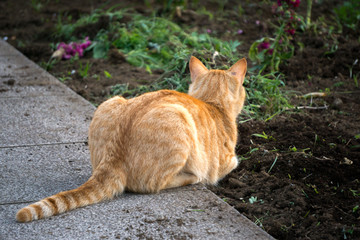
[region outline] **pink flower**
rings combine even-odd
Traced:
[[[290,29],[285,30],[285,32],[289,33],[290,35],[294,35],[295,33],[295,29],[292,28]]]
[[[273,51],[272,47],[271,49],[270,47],[270,43],[266,41],[261,43],[257,46],[259,52],[264,51],[262,50],[266,50],[267,53],[271,55],[272,55]]]
[[[206,29],[207,33],[211,33],[212,32],[211,29],[207,29],[207,31]]]
[[[258,20],[255,21],[256,25],[260,25],[260,21]]]
[[[86,37],[83,43],[80,43],[72,42],[68,44],[66,44],[63,42],[62,42],[58,45],[57,50],[61,49],[61,47],[64,51],[63,55],[62,56],[63,59],[69,59],[78,54],[79,57],[82,57],[83,55],[84,50],[90,46],[91,44],[91,40],[90,42],[89,37]]]
[[[292,6],[293,5],[294,8],[298,7],[300,4],[301,0],[289,0],[289,2]]]
[[[299,6],[301,1],[302,0],[277,0],[277,2],[278,6],[282,6],[282,2],[284,1],[285,2],[290,6],[291,5],[295,8]]]
[[[270,43],[268,42],[264,42],[260,43],[257,47],[259,51],[261,51],[265,49],[268,49],[270,47]]]
[[[237,34],[243,34],[243,30],[241,29],[240,28],[237,32]]]

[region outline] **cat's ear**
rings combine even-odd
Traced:
[[[247,62],[245,58],[243,58],[235,63],[231,68],[226,71],[229,75],[234,77],[240,80],[241,84],[243,84],[244,79],[247,69]]]
[[[193,83],[197,77],[208,72],[209,71],[202,63],[199,59],[193,56],[192,56],[190,60],[189,66],[190,70],[191,80]]]

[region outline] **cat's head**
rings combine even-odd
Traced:
[[[243,84],[247,69],[247,63],[245,58],[238,61],[228,70],[209,70],[202,64],[200,60],[193,56],[192,55],[189,65],[191,76],[191,82],[189,89],[189,95],[193,96],[205,102],[216,104],[224,108],[232,109],[236,115],[240,113],[243,107],[246,96],[246,92]]]

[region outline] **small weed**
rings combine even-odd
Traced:
[[[344,239],[348,239],[347,233],[348,235],[352,235],[354,230],[354,225],[352,225],[352,227],[348,229],[345,229],[348,227],[344,226],[342,230],[343,236]]]
[[[316,185],[310,184],[306,184],[307,186],[313,189],[316,194],[318,194],[319,193],[316,187]]]
[[[251,196],[249,199],[249,203],[252,204],[257,202],[257,197]]]
[[[269,135],[268,135],[264,132],[261,134],[255,134],[257,133],[251,135],[253,135],[254,136],[266,139],[267,140],[275,140],[275,141],[277,140],[273,137]]]
[[[305,152],[310,150],[310,148],[300,149],[298,149],[294,146],[290,146],[289,149],[290,152],[307,153]]]
[[[124,95],[126,93],[131,93],[131,91],[129,89],[129,84],[117,84],[113,86],[112,86],[110,91],[112,96],[119,95]]]
[[[308,212],[304,215],[304,219],[305,218],[309,215],[310,211],[309,209]]]
[[[40,63],[40,66],[47,71],[50,71],[58,61],[57,59],[52,58],[51,60],[50,58],[48,62],[44,62],[44,61]]]
[[[268,171],[269,174],[276,163],[278,158],[278,156],[276,156],[269,170]]]
[[[35,11],[40,12],[41,10],[44,6],[44,5],[49,4],[47,3],[51,0],[44,1],[46,2],[39,0],[31,0],[31,6]]]
[[[268,215],[269,213],[268,211],[264,216],[257,218],[256,216],[252,216],[256,219],[254,222],[255,224],[262,228],[263,228],[263,222]]]
[[[297,152],[298,150],[294,145],[293,147],[289,147],[289,151],[292,152]]]
[[[350,189],[349,190],[352,194],[354,197],[359,197],[360,196],[360,192],[356,190]]]
[[[66,77],[58,77],[59,80],[64,83],[65,81],[73,79],[70,77],[64,76]]]
[[[87,65],[83,65],[81,61],[79,61],[79,67],[78,72],[82,78],[86,78],[88,76],[88,72],[92,64],[91,65],[88,61],[86,64]]]
[[[105,77],[111,79],[112,77],[112,76],[108,71],[104,70],[104,73]]]
[[[357,88],[359,87],[358,81],[358,77],[359,73],[358,73],[354,75],[353,76],[354,83]]]
[[[330,148],[336,148],[337,144],[335,143],[330,143],[328,144]]]
[[[357,206],[353,207],[352,212],[355,213],[359,210],[359,205],[355,205]]]
[[[285,232],[288,232],[289,230],[290,229],[296,225],[293,223],[289,226],[283,225],[281,226],[281,230]]]

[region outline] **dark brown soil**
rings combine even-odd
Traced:
[[[359,30],[354,31],[344,28],[343,33],[330,38],[323,32],[298,34],[295,40],[304,44],[304,49],[297,48],[294,57],[281,65],[281,71],[287,76],[286,89],[294,94],[290,102],[297,106],[310,106],[314,109],[290,110],[274,117],[268,122],[252,120],[239,125],[239,142],[236,153],[243,156],[239,167],[216,186],[209,188],[277,239],[360,239],[360,210],[356,210],[360,203],[360,139],[356,139],[356,135],[360,134],[360,90],[350,76],[350,66],[354,75],[360,72],[360,61],[353,66],[360,53]],[[0,37],[8,37],[8,41],[31,59],[38,63],[47,62],[52,53],[50,43],[62,41],[53,37],[52,33],[60,12],[64,17],[70,15],[74,19],[99,7],[106,3],[110,6],[119,2],[98,0],[86,1],[43,1],[44,5],[40,11],[33,10],[29,1],[24,6],[24,1],[16,0],[5,0],[0,2]],[[122,56],[113,54],[106,60],[96,60],[87,55],[78,62],[60,61],[49,72],[60,78],[75,91],[96,105],[107,99],[111,86],[120,83],[127,83],[131,86],[153,82],[163,75],[161,71],[150,74],[144,70],[129,65]],[[246,55],[252,42],[264,36],[271,35],[272,31],[270,22],[272,18],[271,7],[262,1],[248,1],[242,5],[244,12],[240,17],[235,8],[237,1],[228,1],[222,13],[218,12],[219,6],[206,2],[205,7],[216,16],[211,20],[206,16],[190,11],[184,12],[183,17],[174,19],[177,23],[191,26],[199,32],[212,29],[214,35],[227,40],[238,40],[244,42],[238,49]],[[326,2],[313,4],[313,19],[324,15],[327,23],[331,23],[332,10],[337,1],[330,0]],[[149,14],[153,9],[144,8],[144,1],[122,1],[122,4],[142,14]],[[92,64],[88,75],[85,79],[77,73],[67,74],[79,64]],[[297,97],[310,92],[324,91],[329,88],[327,97],[302,99]],[[338,47],[337,51],[325,54],[335,42]],[[105,69],[114,77],[108,79],[103,75]],[[232,33],[241,28],[245,33],[239,35]],[[267,134],[267,140],[252,134]],[[305,1],[302,1],[301,12],[305,11]],[[102,24],[91,26],[95,30]],[[261,24],[256,25],[255,20],[261,20]]]

